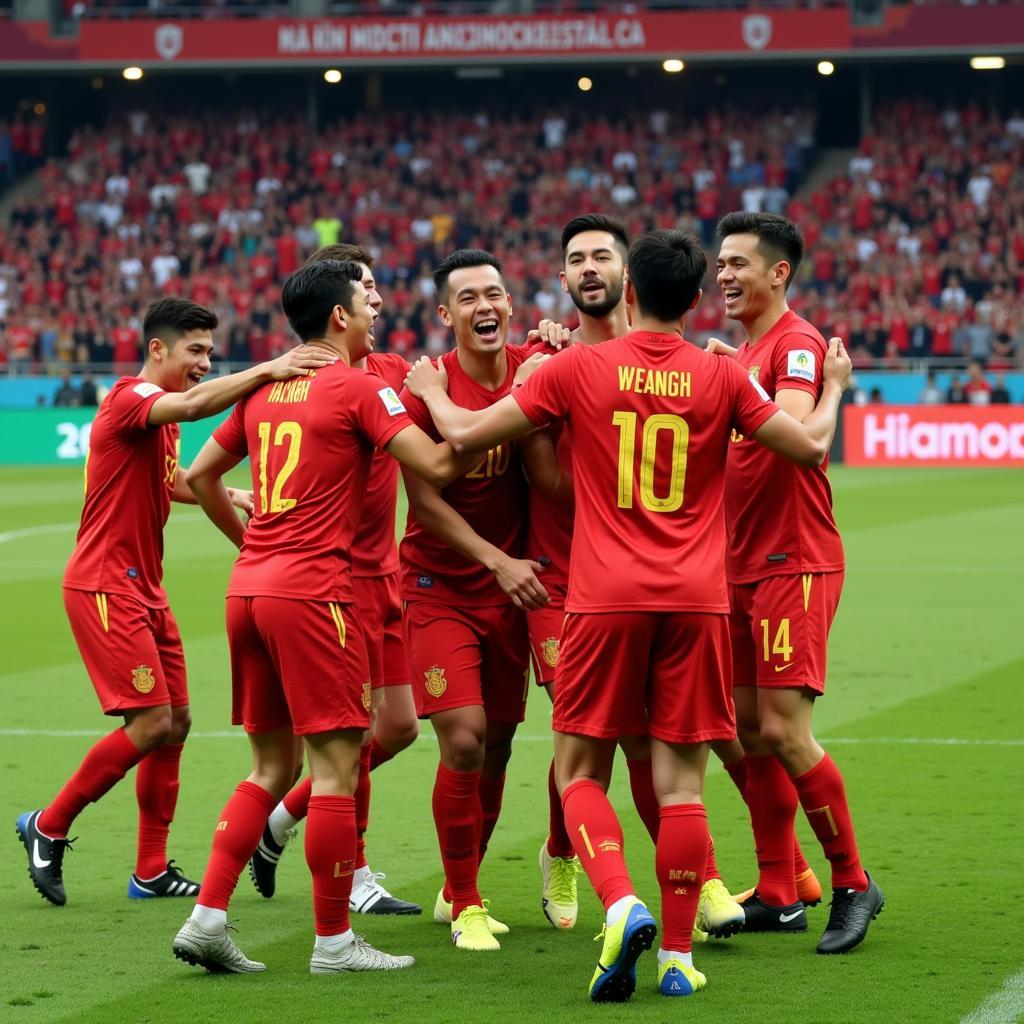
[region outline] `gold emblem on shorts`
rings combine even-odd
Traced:
[[[447,687],[447,682],[444,668],[434,665],[424,673],[425,679],[425,687],[428,694],[435,698],[439,698],[445,691]]]
[[[149,666],[140,665],[132,670],[132,682],[135,689],[142,694],[146,694],[150,692],[154,689],[156,681],[152,670]]]
[[[372,689],[370,681],[366,681],[363,685],[362,690],[362,703],[366,711],[370,709],[372,701]]]
[[[559,639],[555,637],[549,637],[541,643],[541,650],[544,662],[549,666],[553,668],[557,666],[559,654]]]

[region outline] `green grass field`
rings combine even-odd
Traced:
[[[482,872],[482,887],[512,931],[498,954],[477,957],[456,952],[428,913],[442,878],[429,806],[436,752],[430,734],[375,775],[369,858],[396,894],[424,904],[423,918],[358,920],[357,927],[387,950],[417,955],[418,967],[400,975],[311,978],[306,971],[313,936],[308,881],[300,842],[283,859],[277,898],[264,902],[243,877],[232,908],[242,949],[269,965],[263,976],[215,977],[172,959],[169,945],[191,904],[129,901],[124,890],[134,862],[134,790],[129,779],[77,820],[78,844],[64,862],[69,905],[53,908],[34,894],[13,825],[18,812],[45,804],[109,721],[100,716],[64,617],[58,585],[81,505],[80,472],[66,469],[0,470],[0,643],[5,710],[0,730],[4,782],[0,811],[6,837],[0,841],[0,1022],[272,1022],[322,1019],[448,1021],[607,1020],[728,1022],[958,1022],[1009,982],[1010,1003],[972,1018],[979,1022],[1014,1021],[1021,1009],[1024,911],[1024,737],[1022,587],[1024,580],[1024,477],[1011,471],[852,471],[834,470],[837,513],[850,560],[846,588],[833,635],[829,693],[817,710],[818,733],[845,773],[865,864],[884,888],[888,903],[863,946],[844,958],[816,957],[813,947],[828,915],[825,905],[809,912],[811,930],[803,936],[741,936],[696,949],[710,987],[694,999],[670,1003],[656,994],[654,957],[642,959],[638,992],[630,1004],[612,1009],[589,1005],[585,991],[598,949],[601,908],[582,878],[580,923],[570,934],[553,932],[540,913],[536,856],[546,831],[546,768],[550,755],[548,702],[535,693],[510,768],[504,811]],[[231,730],[222,602],[232,551],[197,510],[178,508],[167,530],[166,581],[189,659],[194,721],[170,851],[191,876],[202,873],[217,812],[248,766],[247,744]],[[753,881],[754,859],[745,809],[717,764],[709,772],[706,796],[724,878],[737,891]],[[625,770],[618,771],[613,794],[626,826],[627,852],[640,893],[657,906],[652,850],[630,804]],[[803,845],[823,881],[829,877],[819,848],[801,818]]]

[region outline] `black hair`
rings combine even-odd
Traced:
[[[629,241],[626,229],[620,222],[611,217],[604,214],[586,214],[575,217],[564,226],[561,237],[562,256],[564,261],[570,241],[578,234],[588,231],[601,231],[611,234],[624,259],[628,256]]]
[[[337,243],[321,247],[311,256],[307,263],[326,260],[346,261],[364,264],[371,269],[375,260],[367,249],[355,243]]]
[[[500,260],[488,251],[480,249],[459,249],[452,253],[441,262],[433,272],[433,279],[439,303],[444,305],[447,301],[447,287],[450,274],[456,270],[480,266],[493,266],[503,277],[503,269]]]
[[[213,331],[218,325],[218,317],[214,312],[196,303],[178,298],[170,297],[151,302],[145,313],[142,330],[144,345],[148,348],[149,341],[154,338],[159,338],[169,349],[185,334],[196,329]]]
[[[707,258],[696,237],[675,229],[657,229],[642,236],[631,247],[628,257],[629,278],[641,312],[663,322],[671,322],[679,319],[690,309],[700,289],[707,270]]]
[[[302,341],[324,337],[333,309],[339,305],[351,312],[355,284],[361,280],[363,270],[356,262],[327,259],[308,263],[291,274],[282,287],[281,305],[292,328]]]
[[[717,234],[720,240],[735,234],[752,234],[758,237],[758,250],[771,265],[785,259],[790,265],[790,272],[785,285],[787,289],[794,278],[804,253],[804,240],[801,232],[795,223],[780,215],[762,212],[741,212],[728,213],[717,225]]]

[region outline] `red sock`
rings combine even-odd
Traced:
[[[744,801],[746,801],[746,791],[748,772],[748,758],[745,756],[729,764],[724,764],[725,769],[729,775]]]
[[[633,894],[634,890],[623,855],[623,836],[620,824],[606,794],[599,784],[591,780],[580,780],[567,787],[563,793],[563,806],[566,826],[582,865],[603,905],[606,909],[619,899]]]
[[[269,792],[251,782],[243,781],[238,786],[221,813],[214,833],[211,855],[203,875],[202,885],[197,901],[201,906],[226,910],[238,878],[259,842],[270,813],[277,803]]]
[[[810,867],[801,848],[798,839],[794,839],[794,869],[795,877],[799,877],[811,868]]]
[[[797,902],[793,856],[795,836],[796,793],[785,770],[775,756],[771,755],[746,758],[748,764],[747,793],[759,870],[758,893],[764,902],[773,906],[787,906]]]
[[[662,893],[662,949],[691,952],[692,934],[702,885],[705,877],[706,859],[710,839],[705,807],[701,804],[679,804],[661,807],[660,827],[656,849],[656,873]]]
[[[480,800],[480,772],[454,772],[439,763],[433,794],[433,812],[445,876],[445,892],[453,905],[453,919],[457,918],[464,908],[472,905],[481,906],[482,902],[477,886],[478,863],[482,820]]]
[[[549,835],[547,843],[548,854],[553,857],[570,858],[574,855],[572,844],[565,827],[565,821],[561,798],[555,780],[554,763],[552,759],[549,769],[548,781],[549,797]]]
[[[654,791],[652,761],[648,758],[641,760],[627,760],[631,791],[636,809],[653,842],[657,842],[660,821],[658,801]]]
[[[832,888],[852,888],[862,891],[867,888],[867,879],[860,862],[858,849],[842,776],[827,752],[822,760],[808,772],[792,780],[805,813],[832,867]]]
[[[183,744],[166,745],[155,747],[138,765],[136,775],[136,795],[139,808],[139,827],[135,875],[141,880],[152,879],[167,869],[167,840],[179,793],[179,769]]]
[[[91,748],[76,771],[40,816],[37,826],[45,835],[54,838],[65,838],[72,823],[88,803],[98,801],[137,764],[143,759],[144,755],[133,743],[123,728],[119,728],[101,739]]]
[[[313,901],[316,935],[321,936],[334,936],[349,931],[349,899],[352,888],[357,829],[357,799],[351,796],[312,796],[309,802],[307,823],[305,830],[305,853],[313,884]]]
[[[721,876],[717,866],[715,854],[715,846],[713,838],[709,833],[708,837],[706,867],[704,880],[721,879]]]
[[[395,755],[380,744],[375,737],[371,740],[370,749],[370,770],[372,771],[381,765],[391,760]]]
[[[297,821],[301,821],[307,816],[312,784],[311,777],[307,776],[298,783],[285,795],[282,802],[289,815]]]
[[[482,817],[482,823],[479,853],[479,863],[483,860],[491,837],[496,826],[500,813],[506,777],[504,772],[496,778],[481,775],[479,788]]]
[[[371,753],[370,744],[360,748],[359,773],[355,795],[356,839],[355,867],[358,869],[367,866],[367,860],[365,852],[365,833],[368,827],[369,820],[371,787],[370,772],[370,757]]]

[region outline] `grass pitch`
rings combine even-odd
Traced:
[[[263,976],[214,977],[172,959],[170,941],[191,907],[188,901],[129,902],[124,891],[134,862],[135,800],[130,779],[85,811],[73,829],[79,840],[64,862],[69,906],[52,908],[32,890],[12,824],[18,812],[44,804],[79,762],[91,741],[114,724],[101,716],[63,615],[58,584],[81,508],[80,471],[62,469],[0,469],[0,674],[6,700],[0,742],[4,783],[0,811],[7,837],[0,840],[0,1022],[272,1022],[321,1019],[505,1022],[574,1019],[664,1021],[679,1017],[732,1024],[770,1020],[817,1022],[957,1022],[1022,967],[1024,844],[1019,820],[1024,798],[1024,666],[1020,590],[1024,574],[1024,481],[1014,471],[833,471],[837,511],[849,558],[847,583],[832,639],[829,691],[817,710],[818,733],[845,773],[864,861],[886,892],[887,906],[862,947],[846,957],[817,958],[813,948],[828,915],[825,905],[809,912],[810,931],[800,936],[744,936],[696,948],[710,987],[693,999],[670,1002],[656,995],[654,956],[641,959],[637,996],[618,1008],[594,1007],[585,999],[601,921],[599,904],[581,875],[581,916],[574,932],[555,933],[540,914],[537,855],[546,831],[546,770],[551,750],[547,698],[535,693],[511,764],[503,814],[482,871],[482,888],[512,932],[497,955],[457,953],[429,914],[442,877],[429,806],[436,754],[430,734],[376,773],[368,854],[395,894],[424,904],[421,918],[356,918],[356,927],[386,950],[417,955],[418,967],[402,974],[324,978],[307,974],[312,931],[308,881],[300,842],[282,858],[277,897],[264,902],[243,876],[233,906],[243,950],[269,964]],[[189,660],[194,726],[185,756],[171,854],[193,878],[202,873],[217,812],[248,767],[247,744],[231,727],[222,602],[232,550],[197,510],[177,507],[167,531],[166,580]],[[737,891],[754,881],[755,866],[746,812],[724,773],[714,764],[705,793],[725,881]],[[651,846],[631,807],[625,770],[619,768],[612,792],[626,827],[627,853],[640,893],[658,907]],[[829,874],[815,839],[800,819],[803,848],[824,882]]]

